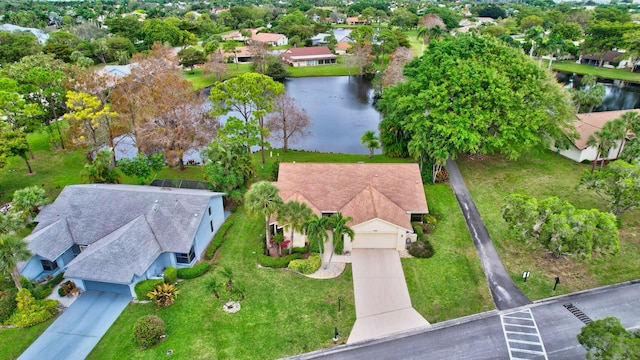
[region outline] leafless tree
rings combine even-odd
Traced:
[[[390,59],[389,64],[382,74],[381,85],[383,87],[391,86],[397,83],[405,80],[403,73],[403,68],[406,63],[412,59],[413,54],[410,48],[401,47],[396,49],[396,51],[390,55]]]
[[[265,60],[267,52],[268,47],[266,43],[252,41],[248,47],[248,51],[252,57],[253,64],[255,71],[261,74],[264,74],[266,70],[266,62]]]
[[[298,106],[295,99],[285,94],[276,99],[274,105],[274,110],[267,118],[267,126],[270,131],[270,138],[283,142],[283,151],[288,152],[289,144],[295,142],[309,135],[308,128],[312,124],[304,109]]]
[[[205,76],[209,76],[213,75],[216,81],[221,81],[226,78],[229,73],[229,68],[225,61],[223,53],[219,51],[214,51],[209,57],[208,61],[202,65],[201,70]]]

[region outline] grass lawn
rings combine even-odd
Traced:
[[[595,75],[602,78],[614,79],[640,83],[640,73],[633,73],[628,69],[621,69],[601,68],[587,65],[577,64],[574,62],[569,62],[561,61],[552,63],[552,69],[561,71],[577,73],[578,74],[586,74]]]
[[[43,323],[29,328],[6,328],[0,329],[0,359],[16,359],[21,353],[27,349],[32,342],[36,340],[40,335],[57,317],[55,317]]]
[[[189,70],[184,70],[185,78],[192,82],[195,89],[201,89],[212,85],[216,82],[213,76],[207,77],[203,76],[199,67],[191,71]],[[250,71],[251,64],[238,64],[237,69],[235,64],[228,64],[229,70],[229,76],[236,76]]]
[[[260,248],[260,234],[263,227],[261,220],[248,217],[241,208],[233,216],[234,226],[219,253],[211,272],[200,278],[181,282],[178,286],[180,293],[175,304],[157,311],[154,304],[133,304],[129,305],[92,352],[88,359],[121,359],[125,353],[128,359],[155,359],[163,357],[168,349],[173,349],[173,359],[273,359],[332,346],[333,327],[339,327],[341,343],[345,341],[355,320],[355,314],[351,271],[350,267],[338,278],[330,280],[319,280],[311,279],[285,271],[257,267],[254,252]],[[222,266],[228,266],[234,272],[234,280],[243,283],[246,290],[246,298],[241,304],[242,310],[235,314],[226,314],[207,286]],[[147,350],[140,350],[134,343],[132,335],[133,325],[138,318],[148,314],[158,314],[167,324],[168,338],[160,344]],[[337,313],[337,296],[342,296],[342,311]]]
[[[570,202],[578,208],[592,208],[605,209],[605,204],[591,191],[577,188],[581,172],[590,166],[577,163],[549,151],[536,154],[529,154],[516,161],[507,161],[500,157],[462,158],[458,163],[466,183],[494,241],[498,252],[507,270],[526,295],[534,300],[640,278],[640,209],[625,213],[621,218],[620,241],[621,251],[614,256],[605,258],[594,257],[591,261],[568,258],[555,259],[548,256],[547,252],[537,247],[528,247],[512,240],[500,212],[506,196],[512,193],[523,193],[540,199],[552,196],[557,196]],[[556,292],[552,291],[554,276],[559,276],[561,281]],[[531,277],[524,284],[520,275],[526,270],[531,271]]]
[[[448,184],[425,186],[425,192],[431,213],[439,218],[436,230],[428,237],[435,250],[435,255],[428,259],[401,259],[413,307],[431,323],[438,322],[490,310],[495,308],[492,300],[482,267],[453,192]]]

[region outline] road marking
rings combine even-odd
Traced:
[[[509,353],[510,360],[521,360],[541,359],[548,360],[546,350],[540,336],[539,330],[530,309],[525,309],[514,312],[500,315],[503,332]]]

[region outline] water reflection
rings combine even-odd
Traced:
[[[606,81],[597,81],[605,86],[605,95],[602,104],[594,107],[594,112],[604,111],[623,110],[640,108],[640,85],[634,84],[623,85],[618,82]],[[558,80],[565,84],[565,88],[579,88],[582,77],[583,76],[577,75],[558,72]]]

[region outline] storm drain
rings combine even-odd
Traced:
[[[579,309],[571,303],[569,303],[562,305],[581,321],[585,324],[589,324],[593,321],[585,314]]]

